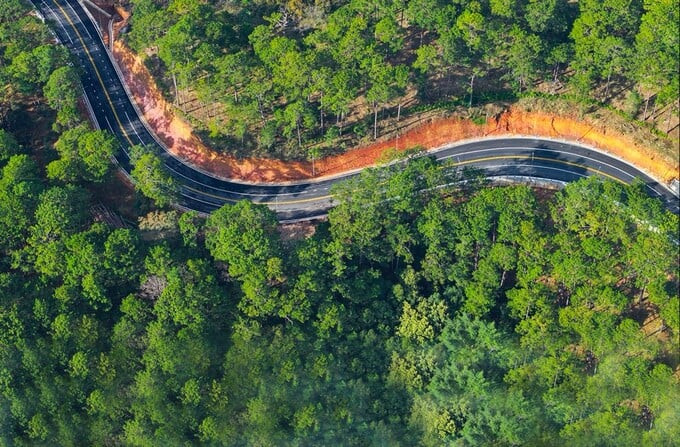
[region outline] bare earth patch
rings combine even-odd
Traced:
[[[320,220],[316,220],[314,221],[308,221],[285,224],[278,224],[277,229],[283,242],[288,243],[308,238],[314,235],[316,227]]]

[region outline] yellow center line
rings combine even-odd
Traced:
[[[576,167],[589,171],[614,180],[625,185],[625,182],[611,175],[594,168],[592,168],[572,162],[544,157],[521,155],[508,155],[506,156],[492,156],[468,160],[451,164],[454,166],[460,166],[479,162],[508,159],[517,159],[524,160],[529,159],[545,161]],[[332,194],[323,196],[289,201],[263,202],[257,202],[258,204],[278,206],[279,205],[287,205],[310,202],[333,198]],[[239,200],[208,193],[185,185],[186,189],[200,194],[232,203],[238,202]]]
[[[88,49],[83,38],[66,12],[61,5],[54,0],[51,0],[54,5],[58,7],[77,35],[87,56],[90,61],[96,75],[102,88],[119,127],[130,145],[134,145],[123,125],[117,113],[113,103],[108,93],[108,91],[99,72],[91,54]]]
[[[597,169],[573,162],[545,157],[525,155],[508,155],[506,156],[494,156],[475,159],[463,161],[464,162],[453,163],[454,166],[458,166],[473,163],[504,159],[526,159],[546,161],[580,168],[600,175],[611,179],[623,184],[627,184],[625,182],[616,177]]]
[[[311,202],[332,198],[333,196],[332,194],[328,195],[310,198],[287,201],[263,202],[258,202],[252,201],[255,203],[265,205],[270,205],[274,206],[279,205],[284,205]],[[245,199],[234,199],[226,197],[205,192],[188,186],[184,186],[185,189],[198,193],[198,194],[218,199],[227,202],[232,203],[236,203],[242,200],[247,200]]]

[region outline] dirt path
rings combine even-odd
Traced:
[[[667,182],[678,177],[678,162],[661,156],[653,150],[636,145],[632,139],[604,128],[595,126],[570,116],[558,116],[526,111],[513,107],[481,125],[457,118],[445,118],[433,120],[406,131],[395,139],[380,141],[316,161],[315,165],[316,177],[327,176],[372,165],[378,162],[386,150],[404,150],[417,146],[430,149],[461,140],[478,137],[512,135],[528,135],[558,138],[582,142],[599,148],[625,159],[657,178]],[[281,182],[313,178],[311,162],[285,162],[273,159],[255,158],[238,160],[234,157],[211,150],[193,134],[191,127],[174,113],[173,108],[163,97],[150,74],[140,59],[120,41],[116,41],[114,55],[138,105],[150,126],[173,154],[206,171],[225,178],[256,182]]]

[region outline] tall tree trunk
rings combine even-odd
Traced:
[[[374,108],[374,136],[373,134],[374,140],[377,139],[377,116],[378,112],[377,103],[375,100],[373,104]]]
[[[638,302],[642,302],[644,294],[646,290],[647,284],[645,284],[642,288],[640,292],[640,294],[638,298]]]
[[[472,104],[473,92],[474,88],[474,84],[475,74],[473,73],[471,77],[470,84],[470,93],[469,104],[468,108],[471,108]]]
[[[296,126],[298,142],[298,148],[301,148],[301,140],[300,123],[300,119],[298,118],[296,122]]]
[[[175,91],[175,103],[178,107],[179,105],[179,93],[177,84],[176,75],[173,70],[172,74],[173,82],[173,83]]]
[[[647,119],[647,115],[648,107],[651,96],[652,95],[647,95],[646,101],[645,102],[645,106],[643,114],[643,121],[646,121]]]
[[[671,106],[673,107],[670,107],[668,113],[668,117],[666,121],[666,133],[669,134],[671,130],[670,125],[670,123],[675,106]]]
[[[323,95],[321,95],[320,104],[320,108],[319,106],[320,112],[320,127],[323,134],[324,125],[324,121],[323,104]]]
[[[562,86],[562,84],[559,79],[560,65],[561,64],[557,63],[554,68],[553,75],[553,86],[552,90],[554,94],[557,90]]]
[[[400,118],[401,106],[402,106],[401,101],[398,105],[397,122],[401,121],[400,120]]]
[[[605,93],[605,100],[608,96],[608,94],[610,85],[610,81],[612,73],[612,72],[611,68],[608,74],[606,86]]]
[[[263,111],[262,101],[260,96],[258,95],[257,99],[258,107],[259,112],[262,120],[265,121],[265,117]]]

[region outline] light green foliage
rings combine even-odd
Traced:
[[[135,282],[140,274],[140,264],[139,260],[140,254],[138,249],[139,243],[139,239],[138,234],[128,229],[117,229],[109,234],[104,244],[104,265],[107,270],[107,274],[109,281],[116,283]]]
[[[63,66],[53,71],[50,75],[44,87],[44,93],[48,104],[57,111],[57,118],[55,126],[65,128],[72,127],[80,121],[80,115],[77,109],[77,101],[81,93],[80,81],[76,70],[71,66]]]
[[[91,131],[84,125],[80,125],[71,129],[65,130],[54,145],[61,158],[50,163],[47,167],[48,177],[67,182],[74,182],[81,179],[96,182],[103,182],[111,167],[111,158],[117,150],[118,144],[116,139],[109,132],[101,130]]]
[[[659,99],[662,104],[672,100],[680,95],[679,79],[680,63],[678,56],[677,49],[680,44],[680,26],[677,19],[680,14],[680,6],[677,2],[670,0],[655,1],[647,0],[643,2],[645,11],[642,16],[639,31],[635,39],[635,54],[633,58],[635,65],[635,78],[641,82],[644,86],[658,91]]]
[[[403,44],[403,38],[400,37],[400,31],[399,26],[394,17],[388,15],[386,16],[375,24],[375,30],[374,34],[377,41],[387,45],[390,51],[395,52],[401,49]]]
[[[11,136],[0,137],[0,445],[407,445],[671,445],[678,437],[677,336],[678,332],[677,219],[648,197],[643,183],[628,187],[588,178],[539,201],[528,187],[486,188],[479,180],[423,157],[368,171],[334,190],[337,206],[309,239],[282,242],[273,213],[247,201],[217,210],[203,223],[195,213],[149,212],[136,228],[112,229],[88,216],[88,195],[72,183],[104,179],[114,144],[109,135],[75,126],[64,131],[55,145],[60,159],[48,164],[49,181],[40,177],[44,152],[23,156]],[[229,120],[214,127],[247,143],[257,129],[261,146],[279,150],[282,135],[301,157],[319,157],[308,142],[340,137],[361,109],[373,114],[377,130],[414,81],[419,98],[436,87],[435,96],[472,94],[474,79],[498,73],[516,90],[530,90],[536,80],[552,79],[570,64],[582,84],[631,80],[672,99],[674,29],[669,17],[677,8],[667,2],[516,0],[373,2],[233,2],[133,0],[132,31],[125,37],[138,50],[150,49],[159,70],[173,75],[180,88],[195,87],[200,99],[223,103]],[[63,49],[52,44],[45,27],[17,0],[6,0],[0,9],[0,122],[43,92],[57,108],[68,110],[75,97],[63,85],[77,86]],[[139,189],[163,205],[178,194],[159,157],[137,146],[130,153]],[[649,72],[621,70],[637,57]],[[465,179],[460,189],[439,186]]]
[[[488,43],[487,28],[485,25],[485,20],[480,3],[476,1],[469,2],[469,3],[458,17],[455,25],[461,37],[467,46],[474,52],[483,52]]]
[[[629,68],[626,60],[631,54],[635,36],[635,32],[638,28],[641,14],[641,0],[614,0],[606,2],[602,2],[595,0],[579,1],[580,15],[575,21],[570,35],[574,42],[575,52],[573,66],[579,72],[574,78],[574,83],[586,93],[594,81],[600,79],[610,79],[613,73],[620,73]]]
[[[429,45],[423,45],[416,50],[416,59],[413,65],[413,68],[425,73],[431,70],[431,68],[439,63],[437,51],[436,47]]]
[[[32,238],[38,243],[45,243],[73,233],[81,228],[85,220],[85,207],[87,203],[87,193],[83,190],[71,186],[67,187],[52,187],[41,194],[35,213],[36,224],[31,228]]]
[[[111,159],[117,149],[117,140],[107,131],[98,130],[86,133],[78,142],[78,152],[88,174],[94,181],[102,181],[108,172],[111,165]]]
[[[276,218],[272,211],[262,206],[255,205],[247,201],[242,201],[232,206],[226,206],[210,215],[206,223],[206,245],[214,258],[227,263],[230,275],[242,281],[245,298],[240,304],[241,309],[248,315],[252,317],[271,315],[279,315],[287,318],[291,316],[297,319],[304,319],[306,312],[304,308],[286,305],[279,288],[286,280],[279,237],[276,231]]]
[[[29,226],[33,221],[33,213],[37,204],[39,195],[43,188],[36,163],[26,155],[16,155],[11,157],[3,168],[0,180],[0,247],[4,250],[19,248],[25,240]]]
[[[0,14],[0,127],[5,128],[9,125],[12,130],[19,131],[12,123],[18,119],[20,126],[25,126],[26,116],[22,114],[22,109],[29,108],[35,111],[40,110],[42,106],[35,107],[49,96],[48,102],[56,108],[58,121],[52,125],[57,130],[65,126],[73,125],[79,121],[79,113],[75,106],[79,87],[78,77],[70,76],[75,73],[70,63],[70,56],[66,47],[56,43],[47,25],[40,20],[37,15],[31,13],[32,8],[30,3],[23,0],[8,0],[3,2]],[[0,145],[0,162],[5,160],[14,152],[8,153],[3,141]]]
[[[256,273],[252,267],[256,264],[266,264],[271,259],[280,256],[280,250],[275,226],[276,222],[274,214],[265,207],[255,205],[247,201],[242,201],[232,206],[226,206],[211,214],[206,223],[206,245],[217,260],[228,262],[230,275],[237,277],[242,277],[246,275]]]
[[[510,19],[514,18],[520,2],[516,0],[489,0],[490,9],[492,14],[506,18]]]
[[[138,147],[134,147],[130,149],[133,167],[131,175],[135,182],[135,187],[147,197],[153,200],[158,206],[163,207],[172,203],[179,192],[179,186],[174,178],[170,176],[164,167],[161,158],[153,153],[148,151],[144,148]]]
[[[193,211],[182,213],[178,221],[179,230],[182,237],[183,242],[185,246],[194,248],[198,246],[198,242],[199,234],[202,229],[202,222],[197,212]]]
[[[517,27],[514,27],[510,32],[510,43],[507,49],[506,57],[509,70],[508,77],[520,92],[528,87],[537,76],[541,67],[543,56],[543,52],[541,40],[539,36],[533,34],[529,34]]]
[[[372,113],[374,136],[412,97],[405,94],[417,90],[416,103],[423,105],[444,100],[457,101],[475,91],[475,79],[500,82],[478,82],[479,93],[522,93],[533,90],[542,81],[558,81],[568,77],[577,91],[587,96],[606,83],[603,97],[606,101],[612,85],[638,81],[649,95],[659,93],[658,102],[665,105],[678,95],[677,14],[677,1],[587,0],[576,2],[564,0],[483,0],[467,1],[419,0],[373,3],[362,0],[332,2],[288,1],[276,7],[271,1],[218,3],[198,1],[168,2],[137,0],[133,2],[132,28],[126,38],[135,50],[159,55],[154,59],[173,96],[186,87],[195,90],[203,101],[221,103],[225,116],[205,118],[204,129],[220,140],[237,139],[239,146],[265,154],[299,158],[306,156],[304,148],[324,140],[336,141],[341,137],[348,117],[360,123],[351,129],[355,137],[364,137]]]
[[[556,35],[561,34],[569,30],[570,22],[571,18],[568,10],[569,6],[567,1],[563,0],[529,0],[526,5],[525,15],[525,19],[530,30],[537,33],[546,33]]]
[[[18,53],[13,59],[8,69],[12,76],[23,88],[27,92],[37,85],[45,85],[46,92],[50,91],[51,100],[55,105],[49,104],[56,109],[56,95],[58,88],[57,81],[63,81],[72,82],[74,87],[79,85],[77,77],[72,77],[75,73],[73,68],[65,65],[68,61],[68,53],[65,47],[45,44],[36,47],[31,50]],[[61,104],[68,103],[65,98]],[[67,91],[60,89],[61,94]]]

